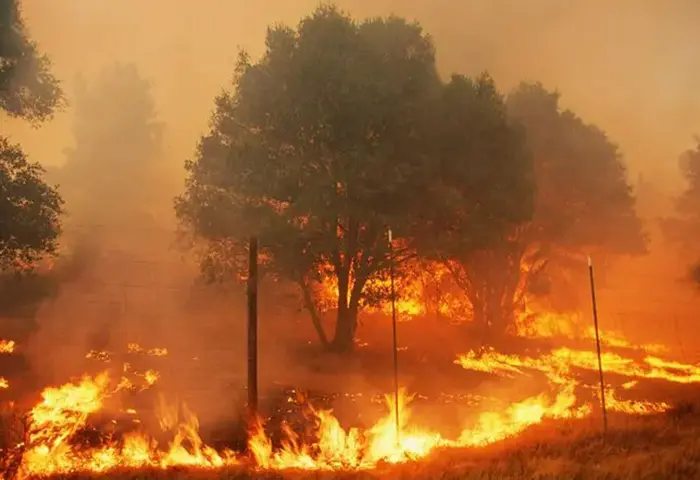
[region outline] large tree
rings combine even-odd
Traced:
[[[62,210],[62,201],[56,189],[48,185],[42,177],[43,169],[39,164],[29,162],[19,145],[0,135],[0,272],[25,270],[45,255],[55,253],[60,229],[59,216]],[[51,73],[48,59],[39,53],[35,44],[29,37],[20,13],[19,3],[14,0],[0,0],[0,113],[26,120],[37,124],[51,117],[56,108],[62,105],[63,97],[58,82]]]
[[[323,6],[301,21],[297,29],[278,27],[268,29],[265,54],[257,63],[242,54],[236,69],[234,90],[218,96],[211,132],[201,140],[195,159],[187,163],[189,174],[186,191],[177,201],[176,209],[183,222],[207,241],[209,251],[204,267],[235,265],[235,254],[244,250],[249,235],[258,235],[270,271],[298,285],[322,343],[340,352],[352,348],[361,306],[377,296],[369,287],[372,279],[385,275],[388,264],[387,228],[392,227],[396,239],[394,261],[398,263],[415,253],[417,237],[429,244],[456,207],[474,231],[500,226],[498,202],[477,203],[480,197],[473,189],[484,192],[493,177],[511,179],[509,157],[489,162],[491,157],[513,148],[514,135],[500,124],[494,130],[490,117],[483,123],[480,115],[505,117],[503,104],[487,77],[477,82],[458,76],[446,87],[436,75],[434,46],[418,25],[393,17],[356,22],[333,7]],[[335,334],[331,341],[324,330],[314,300],[314,285],[330,276],[337,285]],[[489,149],[470,149],[482,136],[490,139]]]
[[[612,255],[640,253],[645,250],[646,238],[635,210],[635,200],[619,150],[597,126],[586,123],[572,112],[559,108],[559,94],[548,91],[539,84],[523,83],[507,96],[509,118],[525,128],[528,146],[534,157],[534,173],[536,188],[533,217],[511,229],[498,241],[485,248],[454,255],[447,262],[457,281],[470,300],[476,325],[483,329],[487,341],[493,342],[513,328],[516,312],[523,307],[526,296],[548,293],[553,275],[557,274],[561,283],[572,270],[583,272],[587,254],[599,259]]]

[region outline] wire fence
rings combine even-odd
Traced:
[[[93,264],[76,277],[62,282],[62,286],[72,289],[74,301],[94,305],[122,303],[124,314],[137,315],[133,310],[140,307],[130,299],[134,295],[149,294],[156,306],[167,298],[182,302],[198,292],[210,292],[212,287],[197,281],[199,270],[194,258],[176,245],[177,228],[152,223],[130,224],[123,229],[110,223],[68,223],[63,231],[70,236],[94,232],[118,232],[118,236],[107,240],[89,260]],[[608,278],[598,289],[600,321],[603,329],[612,330],[628,338],[648,338],[659,336],[683,359],[695,361],[700,360],[700,317],[700,295],[683,283],[682,272],[641,272],[636,267],[632,284],[620,281],[619,275]],[[582,306],[581,316],[584,320],[591,313]],[[673,298],[669,297],[667,290],[674,290]],[[654,287],[663,286],[663,291]]]

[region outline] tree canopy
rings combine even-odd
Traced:
[[[33,123],[37,123],[49,119],[57,108],[64,104],[64,98],[59,82],[52,74],[50,62],[47,56],[40,53],[35,42],[31,40],[22,18],[19,0],[0,0],[0,109],[9,115],[25,119]]]
[[[548,294],[554,273],[559,273],[557,280],[563,282],[561,274],[576,268],[582,269],[586,255],[601,256],[626,253],[642,253],[645,249],[646,239],[635,210],[635,199],[627,178],[624,164],[617,148],[597,126],[586,123],[572,112],[559,108],[559,94],[546,90],[542,85],[523,83],[508,95],[506,102],[510,120],[524,127],[528,150],[533,154],[535,193],[532,217],[519,223],[483,248],[463,251],[456,245],[447,246],[445,253],[446,262],[457,282],[469,298],[476,323],[491,340],[514,327],[515,313],[524,309],[525,297]]]
[[[243,53],[236,68],[233,90],[218,96],[211,131],[201,140],[194,159],[186,164],[189,174],[185,193],[177,199],[176,207],[180,220],[208,243],[204,266],[237,265],[232,259],[245,248],[249,235],[258,236],[270,272],[298,284],[322,342],[341,352],[350,349],[356,333],[358,308],[372,296],[368,281],[385,275],[389,264],[387,230],[390,226],[396,238],[393,261],[399,264],[416,253],[418,247],[437,253],[445,234],[460,239],[461,248],[473,248],[514,220],[527,219],[529,155],[525,152],[522,134],[508,124],[505,105],[488,76],[474,80],[457,75],[445,85],[436,73],[434,44],[418,25],[393,16],[357,22],[333,7],[322,6],[293,29],[281,26],[268,29],[265,54],[256,63]],[[337,312],[335,336],[329,341],[314,305],[314,284],[329,276],[337,283]],[[452,229],[455,217],[461,222]]]
[[[0,270],[15,270],[28,268],[45,255],[55,253],[60,232],[60,215],[62,211],[62,201],[57,191],[42,180],[42,168],[37,163],[30,163],[18,145],[12,144],[5,138],[0,137]]]

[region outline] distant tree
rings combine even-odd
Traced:
[[[544,295],[548,293],[554,273],[569,273],[574,269],[583,272],[586,255],[599,259],[616,254],[632,254],[645,252],[646,238],[635,210],[635,198],[627,179],[625,167],[618,149],[599,128],[583,121],[572,112],[559,108],[559,95],[548,91],[538,84],[522,84],[506,98],[510,119],[524,126],[528,145],[534,157],[535,194],[533,219],[521,223],[489,247],[455,257],[449,263],[455,276],[472,303],[476,323],[489,341],[495,341],[513,327],[516,311],[524,305],[526,295]]]
[[[39,53],[37,46],[29,37],[21,15],[19,0],[0,0],[0,109],[11,116],[23,118],[35,124],[50,118],[56,109],[64,104],[64,97],[58,81],[51,72],[49,58]]]
[[[302,20],[296,30],[279,26],[268,30],[265,54],[257,64],[241,54],[236,70],[234,91],[218,96],[211,132],[201,140],[195,159],[187,163],[188,177],[186,192],[176,201],[176,210],[183,223],[208,242],[209,249],[203,267],[224,272],[237,268],[236,256],[244,251],[249,235],[258,235],[269,271],[298,285],[322,344],[339,352],[352,349],[361,306],[383,296],[371,289],[371,280],[385,276],[388,265],[387,227],[391,227],[397,240],[394,260],[399,264],[415,254],[418,245],[437,253],[436,227],[461,214],[463,233],[497,225],[493,202],[473,203],[488,186],[478,182],[512,178],[507,159],[492,162],[503,169],[479,170],[494,156],[513,148],[509,134],[500,123],[494,132],[491,117],[482,122],[481,114],[505,119],[505,109],[488,78],[475,82],[458,76],[446,87],[437,77],[433,44],[418,25],[393,17],[357,22],[332,7],[324,6]],[[332,339],[324,332],[314,298],[314,286],[329,276],[337,285],[337,310],[335,334]],[[470,142],[479,144],[481,135],[493,142],[479,151]],[[470,178],[461,183],[456,175]]]
[[[700,258],[700,210],[700,138],[698,138],[696,148],[687,151],[681,156],[679,164],[681,172],[686,182],[686,188],[676,200],[675,205],[675,218],[664,219],[663,226],[668,239],[679,246],[683,255],[691,260],[689,264]],[[692,269],[692,278],[700,285],[700,260]]]
[[[103,70],[93,85],[89,86],[80,78],[74,97],[75,118],[73,128],[75,147],[66,150],[67,157],[65,165],[58,171],[53,172],[64,189],[73,216],[85,221],[100,223],[127,215],[135,215],[145,210],[155,191],[154,182],[159,179],[156,167],[161,153],[161,126],[158,122],[149,82],[141,76],[137,68],[132,64],[122,65],[117,64]]]

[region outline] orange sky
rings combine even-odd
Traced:
[[[700,32],[696,21],[700,16],[700,2],[693,0],[570,0],[461,0],[345,0],[336,2],[357,16],[395,13],[420,21],[435,38],[441,68],[446,74],[456,70],[471,74],[488,68],[504,88],[521,79],[536,79],[563,92],[565,104],[604,128],[621,145],[633,172],[643,170],[674,179],[677,154],[691,145],[693,134],[700,133],[700,98],[696,89],[700,72]],[[183,0],[23,0],[27,23],[39,45],[53,59],[55,74],[62,79],[69,94],[77,71],[88,74],[113,61],[134,61],[153,82],[160,113],[168,128],[167,141],[171,160],[181,165],[205,129],[216,93],[229,82],[238,46],[246,47],[253,55],[260,53],[266,26],[276,22],[295,23],[319,3],[315,0],[201,0],[194,2]],[[22,144],[31,157],[46,164],[62,163],[62,149],[70,144],[70,109],[37,131],[15,120],[0,119],[1,128]]]

